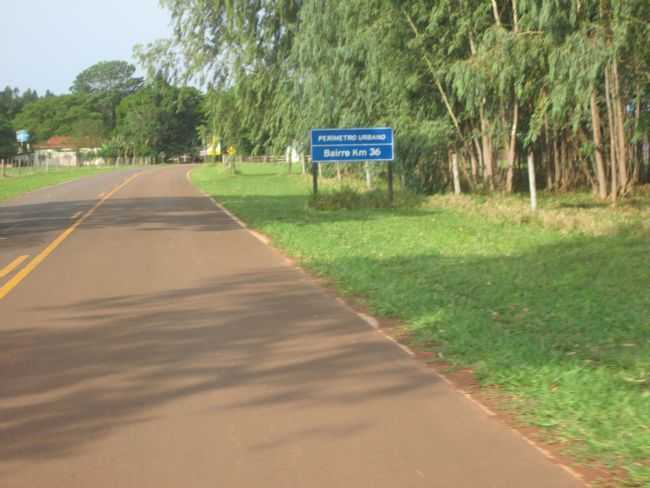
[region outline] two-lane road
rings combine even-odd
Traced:
[[[582,485],[496,419],[490,417],[377,332],[237,224],[193,188],[186,179],[187,167],[169,167],[101,175],[34,193],[0,207],[0,270],[27,255],[0,279],[5,298],[0,299],[0,487],[117,488],[214,487],[372,487],[462,487],[567,488]]]

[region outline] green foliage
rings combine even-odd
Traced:
[[[163,154],[169,157],[192,152],[198,145],[198,127],[203,123],[201,110],[203,98],[199,91],[190,87],[177,88],[159,78],[122,100],[117,110],[117,120],[116,137],[111,143],[138,156],[158,156]]]
[[[13,156],[17,153],[16,133],[7,119],[0,113],[0,159],[8,158]]]
[[[108,128],[104,125],[103,116],[96,110],[88,96],[81,94],[73,95],[53,96],[41,98],[25,106],[23,110],[17,114],[14,120],[14,126],[29,131],[33,142],[43,142],[54,136],[70,136],[83,141],[87,145],[95,145],[108,136]]]
[[[77,76],[71,88],[71,93],[85,95],[87,99],[94,109],[102,114],[108,130],[112,130],[116,123],[116,109],[122,99],[140,89],[143,83],[142,78],[133,77],[136,67],[124,61],[104,61],[96,64],[86,69]]]
[[[560,187],[563,169],[580,167],[582,182],[593,182],[595,151],[581,151],[586,139],[593,137],[591,97],[594,92],[600,112],[613,110],[605,104],[607,91],[604,72],[616,65],[620,72],[615,89],[619,107],[642,106],[640,120],[645,123],[650,87],[650,52],[646,46],[650,28],[650,8],[645,0],[599,2],[595,1],[515,0],[489,2],[482,0],[353,0],[326,4],[318,0],[254,2],[163,0],[175,20],[175,38],[139,50],[140,58],[152,68],[184,81],[192,77],[203,82],[215,93],[205,110],[214,134],[235,142],[246,153],[280,153],[288,144],[306,151],[307,130],[315,127],[392,125],[398,134],[399,166],[410,187],[427,192],[445,190],[450,179],[448,154],[459,153],[463,178],[474,188],[502,188],[515,169],[524,167],[529,150],[540,156],[548,174]],[[648,138],[647,126],[623,114],[624,135],[617,134],[608,126],[620,123],[601,114],[605,153],[621,136],[628,145]],[[571,160],[565,154],[556,168],[553,161],[563,144],[588,162]],[[622,163],[633,173],[634,162],[621,153]],[[606,158],[608,175],[617,156],[615,152]]]
[[[584,459],[627,470],[630,486],[646,486],[650,479],[647,461],[650,456],[650,416],[649,399],[650,345],[647,312],[650,308],[650,295],[639,291],[647,288],[647,271],[650,266],[648,235],[629,233],[601,236],[555,232],[537,225],[485,218],[473,207],[463,211],[437,205],[431,208],[346,210],[322,212],[308,208],[309,180],[300,176],[287,176],[285,166],[272,169],[267,165],[240,165],[243,176],[231,176],[219,167],[204,167],[192,174],[194,182],[251,225],[272,237],[274,243],[302,261],[303,265],[334,283],[341,292],[363,297],[373,312],[402,320],[421,345],[451,363],[472,367],[483,384],[498,385],[513,402],[510,406],[524,420],[545,430],[547,434]]]
[[[363,192],[349,186],[345,186],[340,189],[332,190],[311,195],[309,201],[309,207],[319,210],[340,210],[344,209],[349,210],[367,208],[388,208],[392,206],[387,194],[383,191],[377,189],[367,192]]]
[[[102,61],[88,68],[79,74],[74,81],[71,87],[71,92],[76,93],[99,93],[116,92],[124,96],[134,92],[142,85],[143,79],[133,77],[136,67],[124,61]]]
[[[398,208],[410,208],[418,206],[422,200],[416,194],[406,191],[401,191],[395,192],[392,203],[386,190],[380,189],[375,189],[368,191],[362,190],[355,186],[349,186],[346,184],[339,188],[330,188],[322,189],[319,193],[310,195],[308,202],[308,206],[316,210],[330,211],[339,210],[377,209]]]
[[[22,109],[27,104],[37,100],[39,97],[36,91],[28,89],[21,94],[18,88],[12,88],[8,86],[2,91],[0,91],[0,117],[4,116],[6,118],[11,121]]]
[[[197,127],[203,123],[202,111],[203,95],[196,88],[171,86],[159,76],[143,87],[141,79],[133,77],[135,67],[123,61],[99,62],[79,74],[72,87],[72,95],[48,96],[27,103],[17,114],[13,122],[15,127],[28,130],[32,136],[32,143],[44,142],[54,136],[65,136],[73,138],[78,145],[88,147],[101,147],[100,155],[112,159],[123,156],[174,156],[194,151],[198,144]],[[17,92],[6,89],[0,98],[1,102],[15,107]],[[20,100],[34,98],[27,91]]]

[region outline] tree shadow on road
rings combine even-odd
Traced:
[[[436,378],[409,366],[396,346],[381,340],[355,315],[336,305],[335,297],[326,297],[291,267],[237,275],[187,288],[148,295],[118,296],[42,308],[17,317],[26,317],[23,323],[5,324],[0,334],[0,459],[6,461],[55,459],[80,453],[85,446],[129,425],[143,423],[165,415],[165,407],[175,402],[187,402],[190,409],[197,407],[193,399],[204,398],[205,416],[231,410],[249,410],[263,416],[268,409],[280,407],[297,412],[327,406],[363,404],[377,398],[397,398],[414,390],[430,387]],[[295,432],[259,448],[269,448],[304,438],[352,436],[370,426],[367,422],[343,423],[320,423],[308,430]]]

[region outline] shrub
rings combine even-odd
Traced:
[[[421,198],[414,194],[409,192],[396,192],[394,195],[394,201],[391,202],[387,191],[377,189],[369,191],[361,191],[348,186],[342,188],[316,194],[311,196],[309,200],[309,207],[319,210],[344,210],[367,209],[376,209],[396,207],[412,207],[417,206],[420,202]]]

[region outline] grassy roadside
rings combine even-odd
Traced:
[[[0,178],[0,202],[45,187],[77,179],[83,177],[125,168],[123,167],[78,167],[80,168],[58,169],[47,172],[42,172],[23,175],[9,170],[5,178]]]
[[[498,216],[486,218],[474,206],[456,207],[432,199],[425,207],[393,210],[319,211],[307,209],[309,182],[299,176],[287,176],[283,167],[241,165],[241,175],[232,176],[207,165],[193,172],[193,181],[252,226],[271,236],[275,243],[314,272],[332,280],[341,292],[363,297],[374,313],[402,319],[417,339],[451,363],[472,367],[483,384],[497,385],[513,399],[509,407],[524,420],[543,429],[553,439],[584,461],[627,470],[630,486],[650,486],[650,257],[649,235],[617,226],[617,233],[592,234],[562,231]]]

